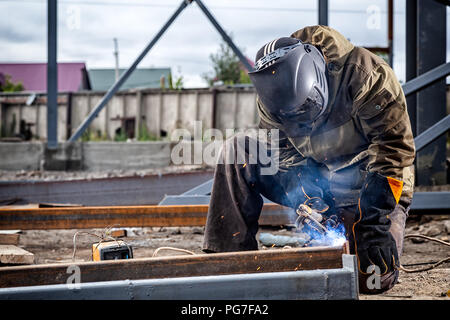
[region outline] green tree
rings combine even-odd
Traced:
[[[13,83],[11,80],[11,76],[6,74],[3,77],[3,74],[0,74],[0,92],[14,92],[23,91],[24,89],[22,82]]]
[[[183,88],[184,84],[184,79],[182,75],[180,74],[177,78],[173,79],[172,73],[170,71],[168,80],[169,88],[169,89],[174,90],[180,90]],[[181,69],[179,69],[179,73],[181,73]]]
[[[222,42],[218,51],[214,54],[210,54],[210,58],[213,68],[213,74],[209,73],[204,74],[203,77],[208,83],[211,87],[215,81],[221,81],[225,84],[231,85],[241,83],[250,83],[250,80],[246,71],[243,67],[239,59],[235,54],[231,48],[224,42]]]

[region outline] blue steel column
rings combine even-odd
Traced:
[[[417,75],[420,75],[446,62],[446,7],[438,2],[426,0],[417,0]],[[418,152],[416,161],[417,167],[417,176],[416,180],[418,185],[438,185],[446,183],[446,137],[442,136],[430,145],[424,147],[422,151]],[[426,130],[446,116],[446,92],[445,79],[443,79],[417,93],[416,127],[418,135]]]
[[[47,15],[48,23],[47,54],[47,148],[53,149],[57,147],[57,121],[58,117],[57,102],[58,89],[57,85],[58,81],[57,68],[57,0],[47,0],[48,17]]]
[[[319,0],[318,3],[318,17],[319,25],[328,25],[328,0]]]

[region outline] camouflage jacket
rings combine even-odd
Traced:
[[[293,130],[281,122],[277,116],[269,113],[258,99],[257,103],[261,128],[280,128],[280,170],[288,170],[292,167],[305,165],[308,159],[318,164],[320,176],[329,182],[330,191],[334,198],[336,207],[348,206],[356,204],[367,173],[372,171],[403,181],[402,197],[412,198],[414,179],[413,163],[415,156],[415,148],[404,93],[392,69],[384,60],[363,48],[353,46],[345,37],[335,30],[325,26],[310,26],[297,31],[290,35],[304,42],[320,47],[327,61],[328,83],[330,96],[327,111],[313,123],[311,130],[306,134]]]

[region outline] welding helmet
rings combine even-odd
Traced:
[[[326,63],[320,50],[312,45],[304,43],[294,38],[284,37],[272,41],[263,46],[256,55],[255,69],[249,75],[252,82],[262,103],[269,112],[279,117],[282,121],[295,122],[301,124],[308,124],[314,121],[325,112],[328,102],[328,90],[326,74]]]

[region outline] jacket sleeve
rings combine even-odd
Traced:
[[[354,115],[369,143],[369,164],[368,166],[369,172],[376,172],[386,177],[389,177],[404,181],[404,169],[412,165],[415,157],[415,149],[409,116],[408,116],[405,97],[401,87],[393,71],[387,64],[383,62],[378,65],[372,72],[368,74],[363,84],[356,93],[354,97]]]

